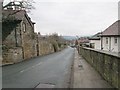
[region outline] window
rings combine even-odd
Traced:
[[[117,37],[114,38],[114,43],[117,44]]]
[[[108,44],[108,38],[106,38],[106,44]]]
[[[26,26],[23,22],[23,30],[25,33],[26,29]]]

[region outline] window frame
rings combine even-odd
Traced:
[[[106,37],[106,43],[108,46],[109,41],[108,37]]]
[[[23,30],[23,32],[26,32],[26,24],[24,23],[22,24]]]
[[[118,38],[116,37],[114,37],[114,44],[116,45],[118,42]]]

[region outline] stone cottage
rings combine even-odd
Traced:
[[[31,21],[31,19],[28,15],[26,11],[20,2],[14,3],[16,2],[11,2],[4,6],[4,7],[2,11],[2,54],[3,58],[2,63],[5,64],[11,64],[23,61],[23,60],[27,60],[33,57],[49,54],[55,52],[56,52],[65,48],[64,45],[65,47],[63,40],[59,38],[60,37],[55,35],[51,36],[43,36],[38,33],[38,34],[34,32],[34,25],[35,23]]]
[[[14,7],[13,9],[12,2],[10,3],[3,8],[2,14],[3,18],[2,23],[2,40],[3,56],[3,63],[13,63],[13,62],[15,63],[21,61],[19,60],[27,59],[32,57],[37,56],[37,50],[35,42],[36,43],[37,43],[35,37],[34,29],[34,25],[35,23],[31,21],[30,17],[28,15],[25,10],[21,9],[20,9],[21,7],[18,8],[18,5],[16,10]]]

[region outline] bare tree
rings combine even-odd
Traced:
[[[23,5],[23,7],[27,10],[25,11],[29,12],[33,9],[35,9],[34,5],[33,4],[35,3],[34,0],[25,0],[27,1],[22,1]]]
[[[28,12],[29,12],[33,9],[35,9],[34,5],[33,4],[35,3],[34,0],[20,0],[22,1],[18,0],[20,1],[15,0],[10,2],[6,5],[2,7],[4,8],[2,9],[9,8],[13,8],[14,7],[15,9],[19,9],[22,10],[20,9],[25,10]]]

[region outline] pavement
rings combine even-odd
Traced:
[[[73,69],[72,72],[73,70],[72,77],[72,81],[71,88],[113,88],[98,74],[100,73],[96,72],[94,68],[89,65],[91,64],[89,64],[78,54],[77,50],[75,50],[75,54],[74,61]]]
[[[12,65],[4,66],[2,68],[2,80],[3,88],[67,88],[69,87],[71,71],[71,67],[72,63],[73,63],[75,50],[73,48],[69,47],[59,52],[44,56],[40,57],[32,58],[34,59],[27,60],[23,62]]]

